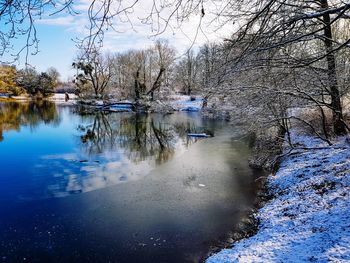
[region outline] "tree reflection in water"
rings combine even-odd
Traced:
[[[42,123],[49,124],[53,124],[58,125],[60,121],[59,115],[56,108],[55,104],[49,101],[37,101],[35,102],[12,102],[0,103],[0,141],[4,141],[3,132],[14,130],[19,131],[21,126],[29,126],[32,130]]]
[[[154,159],[157,165],[161,164],[172,158],[175,153],[175,149],[180,140],[186,146],[195,141],[187,138],[187,133],[193,131],[194,124],[191,124],[189,121],[185,123],[171,123],[167,118],[160,115],[132,114],[107,114],[100,112],[95,115],[92,125],[78,127],[79,131],[83,132],[81,139],[82,146],[87,154],[92,155],[102,153],[107,150],[121,148],[130,160],[136,163],[150,159]]]
[[[42,167],[50,166],[55,172],[49,187],[51,195],[58,197],[78,193],[91,191],[111,185],[137,180],[145,176],[156,166],[170,160],[173,156],[186,148],[196,140],[187,138],[187,133],[196,131],[197,127],[191,118],[179,119],[175,117],[153,114],[153,115],[126,113],[109,113],[98,112],[94,114],[82,114],[77,129],[79,133],[78,147],[79,151],[64,155],[54,155],[45,157],[45,163]]]
[[[129,181],[136,181],[146,176],[157,166],[182,153],[194,140],[187,137],[188,132],[202,132],[202,122],[200,118],[179,114],[175,115],[120,113],[111,113],[97,112],[93,114],[84,114],[76,112],[76,108],[64,106],[57,106],[47,101],[24,103],[0,103],[0,134],[2,139],[3,132],[6,139],[6,131],[17,130],[16,137],[8,142],[7,146],[13,150],[22,152],[22,167],[18,171],[9,168],[8,173],[29,173],[26,178],[32,180],[33,191],[29,194],[19,193],[23,198],[34,199],[52,197],[61,197],[82,192],[86,192]],[[36,147],[28,149],[27,145],[33,145],[34,142]],[[15,138],[20,138],[21,143],[16,144]],[[31,132],[25,132],[29,128]]]

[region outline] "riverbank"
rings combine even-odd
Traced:
[[[233,129],[224,122],[203,119],[200,115],[177,112],[171,115],[157,114],[105,114],[101,112],[89,115],[80,115],[73,107],[57,106],[45,100],[26,104],[9,103],[1,105],[5,116],[2,146],[3,158],[2,180],[3,184],[2,199],[3,205],[0,255],[6,262],[19,261],[25,258],[29,261],[60,262],[74,261],[81,262],[198,262],[206,256],[209,247],[224,239],[228,233],[251,219],[256,192],[254,179],[261,176],[249,168],[247,160],[250,154],[249,139],[240,137],[240,127]],[[216,136],[206,139],[192,139],[187,133],[208,132]],[[20,157],[21,165],[12,164]],[[32,241],[18,243],[21,239]],[[50,235],[38,235],[39,231]]]
[[[238,241],[231,249],[225,249],[209,258],[207,263],[226,262],[306,262],[310,261],[323,262],[335,261],[341,262],[350,261],[350,145],[345,138],[340,138],[330,147],[318,139],[300,134],[293,130],[294,142],[300,145],[299,149],[290,149],[287,145],[284,149],[285,156],[276,174],[269,176],[267,184],[269,192],[273,195],[273,199],[257,212],[255,216],[259,222],[259,228],[255,236]],[[300,149],[305,147],[310,149]]]
[[[60,103],[65,102],[67,102],[66,98],[66,94],[58,93],[54,93],[53,95],[48,97],[42,98],[41,97],[39,98],[27,95],[11,96],[4,96],[6,95],[0,96],[0,101],[5,101],[3,102],[10,101],[19,102],[28,101],[39,100],[37,99],[43,100],[47,100]],[[75,103],[78,98],[79,97],[72,93],[69,93],[68,96],[69,98],[68,102],[72,104],[73,103]]]
[[[241,223],[247,225],[239,232],[232,232],[221,247],[227,247],[236,240],[247,238],[236,243],[232,249],[226,249],[208,259],[208,262],[285,262],[315,261],[319,262],[332,261],[342,262],[350,259],[349,245],[350,237],[349,194],[350,186],[349,172],[350,168],[349,153],[350,148],[344,137],[340,138],[333,146],[329,147],[321,141],[314,138],[298,134],[294,130],[293,135],[293,141],[300,148],[292,150],[286,146],[284,150],[285,156],[276,175],[268,177],[268,190],[275,197],[256,213],[256,217],[260,223],[257,231],[254,218],[250,215],[254,212],[248,210]],[[256,233],[251,239],[247,237]],[[311,148],[305,151],[304,147]],[[188,99],[184,101],[187,106]]]

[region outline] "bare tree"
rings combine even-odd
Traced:
[[[175,50],[171,47],[167,41],[161,40],[157,40],[153,48],[154,52],[153,50],[154,57],[153,61],[155,61],[158,72],[155,78],[152,82],[153,82],[152,85],[147,92],[146,95],[151,95],[153,100],[154,93],[155,91],[160,89],[162,82],[164,81],[166,82],[167,77],[167,73],[170,69],[171,66],[174,62],[175,54]]]
[[[295,0],[277,0],[233,1],[189,0],[163,1],[153,0],[149,8],[140,19],[144,24],[150,24],[156,36],[168,29],[172,29],[175,21],[176,27],[180,27],[192,16],[200,16],[200,21],[208,14],[214,14],[219,22],[219,27],[236,23],[231,27],[237,29],[233,37],[227,39],[226,48],[230,52],[226,52],[225,67],[220,67],[217,82],[213,87],[228,85],[227,78],[222,76],[231,76],[235,71],[240,70],[268,68],[273,69],[281,69],[287,72],[297,68],[310,70],[315,70],[315,74],[322,74],[321,81],[326,81],[320,94],[312,94],[313,99],[320,105],[332,110],[332,124],[334,132],[338,135],[345,134],[348,129],[344,121],[342,110],[338,60],[337,55],[349,48],[350,37],[338,37],[334,32],[334,28],[342,24],[349,17],[350,3],[340,0],[313,0],[309,1]],[[41,16],[45,11],[53,14],[64,11],[72,12],[73,2],[67,0],[62,3],[53,0],[49,1],[2,1],[0,7],[0,16],[7,25],[1,32],[2,54],[10,47],[11,40],[20,35],[27,36],[27,44],[25,50],[37,45],[36,31],[34,25],[35,19]],[[89,22],[89,35],[80,42],[87,52],[93,51],[94,47],[101,44],[106,30],[118,28],[118,23],[125,22],[132,24],[130,15],[141,2],[137,0],[127,1],[105,0],[93,0],[88,11]],[[159,81],[164,73],[161,66],[155,80],[147,93],[151,94],[159,88]],[[239,56],[233,55],[237,48],[242,49]],[[19,31],[16,25],[29,25]],[[198,29],[202,28],[200,23]]]
[[[349,12],[350,6],[342,1],[337,1],[317,0],[305,2],[303,1],[276,1],[272,0],[268,1],[261,0],[241,7],[238,12],[241,18],[246,21],[243,27],[241,27],[235,40],[229,40],[233,47],[242,41],[246,40],[243,55],[239,58],[243,60],[245,56],[253,54],[264,53],[264,57],[256,55],[259,61],[255,61],[258,66],[265,66],[278,68],[282,68],[287,71],[293,68],[313,68],[318,70],[317,74],[322,74],[327,76],[327,85],[325,85],[321,97],[327,96],[329,100],[319,100],[322,105],[327,107],[332,110],[333,116],[333,125],[335,134],[340,135],[347,132],[347,128],[343,118],[341,100],[338,82],[336,59],[337,52],[348,47],[350,39],[346,39],[342,41],[334,38],[332,29],[334,25],[346,17]],[[228,14],[229,10],[224,12]]]
[[[48,75],[49,76],[51,77],[55,85],[55,88],[59,83],[60,74],[59,72],[56,68],[52,67],[51,67],[49,68],[48,68],[46,72]]]
[[[104,55],[100,54],[97,48],[93,51],[85,52],[83,51],[78,57],[76,61],[71,65],[77,70],[75,82],[78,88],[82,89],[82,90],[91,88],[96,96],[102,96],[111,78],[112,70],[112,62],[108,54]]]
[[[133,50],[120,54],[115,54],[112,58],[112,66],[113,70],[112,79],[112,88],[118,89],[127,96],[134,97],[137,101],[143,96],[152,96],[155,92],[160,90],[161,86],[167,83],[174,63],[175,51],[166,41],[157,41],[154,45],[146,49],[140,50]]]
[[[177,82],[179,82],[181,86],[183,91],[188,95],[191,95],[192,92],[198,88],[199,62],[199,56],[194,54],[194,50],[187,50],[186,55],[183,59],[178,62],[176,69],[176,76]]]

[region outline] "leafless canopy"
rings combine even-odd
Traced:
[[[58,13],[65,12],[73,14],[75,13],[72,8],[73,0],[67,0],[63,1],[51,0],[44,1],[28,0],[23,1],[19,0],[0,0],[0,21],[1,25],[0,36],[0,55],[3,56],[7,53],[15,60],[19,57],[20,54],[24,53],[27,61],[29,54],[36,54],[38,51],[38,45],[39,41],[36,28],[36,20],[40,19],[43,15],[53,16]],[[14,48],[15,42],[21,38],[25,38],[25,44],[21,46]]]
[[[220,74],[230,74],[236,70],[246,67],[290,70],[300,68],[311,70],[320,75],[325,83],[321,96],[326,95],[328,99],[321,101],[322,105],[332,110],[335,134],[345,134],[347,128],[344,123],[342,111],[338,59],[337,55],[350,47],[350,34],[344,32],[336,35],[336,27],[341,28],[347,25],[350,17],[350,2],[343,0],[312,0],[308,1],[296,0],[182,0],[116,0],[92,0],[86,13],[89,20],[86,37],[76,42],[88,52],[97,46],[102,45],[105,33],[109,30],[118,31],[120,23],[128,23],[132,26],[134,22],[132,15],[136,13],[138,21],[150,26],[154,35],[162,34],[167,29],[174,30],[183,26],[193,15],[200,18],[196,34],[201,30],[203,20],[209,17],[213,20],[208,21],[218,29],[229,26],[235,33],[227,39],[225,49],[229,51],[225,53],[226,68],[220,67]],[[0,20],[3,25],[0,34],[0,55],[11,50],[14,41],[19,37],[26,37],[26,44],[16,55],[25,52],[26,58],[30,52],[36,52],[38,43],[35,26],[35,21],[45,15],[52,16],[64,12],[75,15],[74,6],[81,1],[67,0],[49,0],[45,1],[33,0],[0,0]],[[240,55],[232,54],[239,50]]]

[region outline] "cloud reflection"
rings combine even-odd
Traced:
[[[108,114],[99,113],[89,116],[83,116],[84,122],[78,125],[77,146],[77,152],[42,156],[41,163],[36,164],[35,174],[45,174],[49,181],[46,196],[51,197],[62,197],[74,194],[87,192],[122,183],[138,180],[146,176],[157,166],[184,152],[189,145],[195,141],[188,138],[186,133],[195,131],[198,127],[189,118],[184,122],[162,116],[158,116],[127,114]]]

